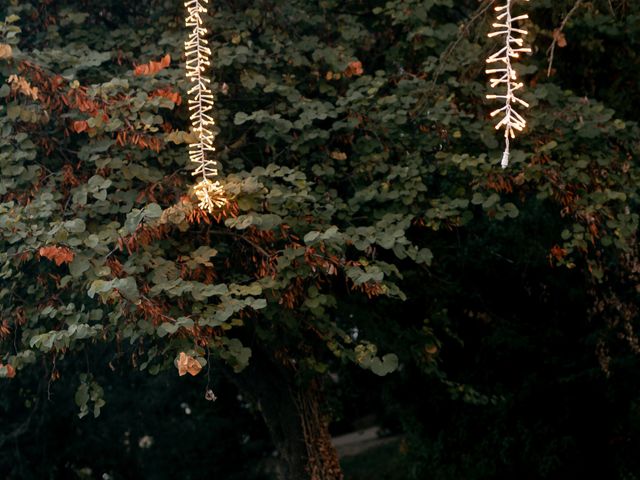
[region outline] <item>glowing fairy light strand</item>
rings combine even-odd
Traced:
[[[524,84],[518,81],[517,73],[512,66],[512,59],[520,57],[520,53],[530,53],[531,49],[524,46],[524,37],[528,32],[518,27],[518,22],[530,18],[525,14],[513,17],[511,8],[514,0],[506,0],[506,4],[495,7],[496,15],[496,22],[491,25],[495,30],[488,34],[489,38],[504,36],[504,46],[486,59],[487,64],[502,63],[495,68],[487,68],[486,73],[493,76],[490,80],[490,87],[503,89],[504,94],[487,94],[486,99],[496,99],[504,101],[504,106],[491,112],[491,118],[502,113],[502,118],[494,127],[498,130],[504,127],[505,147],[501,163],[502,167],[506,168],[509,162],[510,146],[510,139],[514,139],[517,132],[521,132],[526,126],[526,121],[523,116],[516,111],[515,107],[519,105],[529,107],[528,103],[516,96],[515,92],[523,88]]]
[[[206,14],[208,0],[190,0],[183,3],[187,10],[185,25],[193,29],[185,42],[186,68],[186,76],[190,83],[188,106],[193,131],[197,136],[197,141],[189,145],[189,155],[190,161],[198,165],[192,175],[202,175],[201,181],[194,187],[195,194],[200,201],[199,207],[213,213],[213,208],[223,206],[226,202],[222,186],[215,178],[218,174],[218,162],[208,157],[208,152],[215,152],[214,146],[215,134],[213,130],[215,123],[212,113],[214,105],[214,96],[210,88],[210,79],[205,77],[205,72],[211,64],[209,59],[211,51],[204,36],[207,32],[203,25],[202,14]]]

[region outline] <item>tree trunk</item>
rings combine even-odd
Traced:
[[[303,385],[298,385],[293,372],[262,355],[254,350],[250,365],[239,374],[230,374],[231,379],[243,393],[248,395],[257,402],[270,434],[279,454],[280,466],[278,476],[280,480],[342,480],[343,478],[336,451],[332,444],[328,428],[328,419],[322,415],[320,408],[322,395],[319,383],[315,380]]]

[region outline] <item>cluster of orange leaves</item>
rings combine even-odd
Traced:
[[[254,227],[248,228],[244,236],[252,244],[260,247],[268,256],[262,255],[260,259],[254,252],[251,258],[257,268],[256,275],[259,279],[268,276],[276,277],[277,273],[277,253],[273,251],[268,251],[268,245],[272,245],[279,240],[287,241],[286,248],[298,248],[303,247],[298,237],[290,231],[290,225],[280,225],[280,235],[273,231],[261,231]],[[316,285],[320,290],[321,284],[327,277],[337,276],[340,270],[347,266],[362,267],[362,263],[358,261],[348,261],[328,252],[323,242],[318,245],[311,247],[305,246],[304,260],[305,264],[310,267],[313,273],[320,274],[325,277],[316,278]],[[304,301],[306,286],[310,277],[295,277],[281,295],[278,303],[289,309],[294,309]],[[370,282],[358,285],[345,277],[349,289],[365,293],[369,299],[385,294],[385,287],[381,284]]]
[[[194,358],[190,356],[183,352],[180,352],[179,357],[177,361],[177,366],[180,377],[188,373],[193,376],[197,375],[201,371],[202,367],[198,361]]]
[[[204,266],[200,266],[193,269],[189,269],[186,264],[179,259],[180,271],[180,277],[185,280],[195,281],[199,281],[205,284],[212,284],[216,280],[217,276],[215,269],[212,267]]]
[[[39,97],[42,107],[49,112],[60,112],[65,108],[74,108],[84,113],[88,113],[95,116],[100,110],[105,108],[107,104],[100,104],[91,99],[87,94],[87,88],[80,86],[72,89],[61,75],[50,75],[46,73],[39,67],[27,61],[23,61],[19,66],[19,71],[23,77],[28,77],[32,85],[37,85],[38,92],[40,93]],[[68,88],[66,92],[62,89],[66,85]]]
[[[207,224],[211,224],[211,216],[216,223],[221,223],[226,217],[237,217],[239,210],[237,202],[230,200],[224,205],[211,214],[204,210],[192,204],[190,199],[186,197],[182,199],[185,202],[194,207],[187,210],[187,219],[190,224],[198,224],[202,223]]]
[[[158,153],[161,149],[163,145],[163,141],[158,137],[136,133],[133,133],[121,130],[116,135],[116,142],[119,146],[123,146],[128,143],[139,147],[142,149],[147,148]]]
[[[69,249],[68,247],[51,245],[51,246],[41,247],[38,251],[39,255],[52,261],[54,261],[57,266],[61,266],[62,264],[71,263],[75,256],[74,252]]]
[[[146,76],[153,75],[169,66],[171,61],[170,55],[166,54],[160,61],[151,61],[148,63],[135,66],[134,71],[134,75],[139,76]]]
[[[360,61],[353,61],[348,64],[348,65],[344,72],[343,72],[345,77],[349,78],[353,76],[359,76],[363,75],[364,72],[362,64]]]
[[[169,229],[167,225],[160,225],[154,226],[144,225],[140,225],[133,234],[126,237],[121,237],[118,241],[118,248],[121,252],[125,250],[130,254],[138,250],[140,246],[149,246],[152,242],[164,239],[168,235]]]
[[[282,292],[278,303],[288,309],[293,310],[304,301],[305,285],[305,278],[301,277],[295,277],[287,288]]]
[[[15,94],[20,93],[26,96],[30,97],[34,100],[38,100],[39,94],[38,88],[31,86],[28,81],[24,78],[20,76],[14,74],[9,76],[8,81],[12,93]]]
[[[181,105],[182,101],[181,95],[177,92],[173,91],[169,89],[157,89],[149,94],[149,98],[158,97],[162,97],[167,99],[177,105]]]
[[[106,112],[110,102],[102,101],[99,103],[90,97],[87,92],[87,87],[83,86],[78,86],[74,88],[70,88],[66,95],[62,95],[61,98],[62,102],[69,108],[75,108],[81,112],[86,113],[93,117],[97,116],[101,111],[103,114],[103,119],[106,123],[109,119]],[[125,100],[126,96],[123,94],[119,94],[109,100],[112,102]]]
[[[512,182],[510,178],[504,175],[494,174],[493,173],[488,175],[486,182],[487,188],[488,188],[500,193],[513,193],[513,186]]]
[[[141,314],[144,319],[151,322],[155,327],[166,321],[166,317],[164,312],[168,310],[169,306],[159,302],[152,301],[143,297],[136,307],[139,314]],[[142,288],[143,292],[149,289],[147,285]]]
[[[362,63],[359,61],[352,61],[342,73],[329,71],[325,75],[325,80],[338,80],[343,77],[348,78],[355,76],[361,76],[364,72]]]
[[[87,86],[70,86],[61,75],[48,75],[39,67],[25,61],[20,64],[20,71],[23,76],[29,78],[36,87],[32,87],[25,78],[19,76],[20,82],[18,88],[24,89],[28,86],[31,90],[39,93],[38,97],[44,109],[51,112],[60,112],[65,108],[74,109],[93,117],[101,115],[104,123],[109,122],[108,109],[112,104],[121,103],[127,100],[127,96],[123,94],[114,95],[107,100],[97,100],[89,96]],[[150,135],[134,133],[131,126],[130,128],[116,132],[116,141],[118,145],[123,146],[129,144],[159,152],[163,144],[161,138]],[[168,99],[179,105],[183,101],[179,94],[167,89],[159,89],[151,93],[151,96],[160,96]],[[91,130],[87,120],[74,120],[70,126],[70,130],[76,133],[80,133]],[[140,65],[159,72],[158,64],[165,68],[171,60],[167,54],[160,62],[152,62],[148,65]]]
[[[558,245],[556,245],[551,248],[549,258],[550,262],[552,258],[553,258],[558,261],[562,260],[567,254],[567,250],[563,248]]]
[[[307,247],[304,256],[306,264],[311,268],[314,273],[319,270],[323,271],[329,275],[336,275],[342,262],[340,260],[336,255],[327,255],[324,244],[321,243],[318,248],[312,247]],[[321,250],[319,255],[316,250]]]
[[[385,293],[385,289],[383,285],[377,283],[369,282],[364,283],[359,285],[353,284],[351,288],[355,291],[360,291],[364,293],[370,299],[374,298],[381,295]]]

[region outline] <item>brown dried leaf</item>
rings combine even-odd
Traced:
[[[177,363],[178,372],[181,377],[187,373],[193,376],[195,376],[201,371],[202,367],[198,361],[194,358],[190,356],[183,352],[180,353]]]
[[[563,32],[559,29],[555,29],[553,32],[553,36],[554,40],[559,48],[563,48],[567,46],[567,43],[566,38]]]
[[[11,333],[11,331],[8,320],[4,319],[0,325],[0,339],[4,339],[8,337]]]

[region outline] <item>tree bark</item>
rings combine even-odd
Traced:
[[[322,414],[320,409],[322,396],[319,382],[315,380],[302,384],[297,384],[294,372],[254,350],[250,365],[239,374],[231,373],[230,377],[240,390],[258,403],[262,415],[279,455],[280,465],[278,474],[279,480],[342,480],[343,478],[336,451],[332,444],[328,428],[328,418]]]

